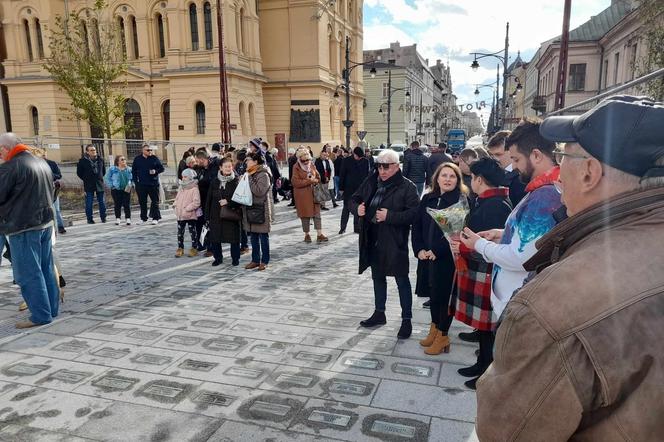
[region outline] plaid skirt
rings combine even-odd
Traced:
[[[464,251],[462,246],[461,253],[462,258],[467,262],[468,271],[458,272],[457,277],[458,293],[456,307],[455,318],[460,321],[476,329],[483,331],[491,331],[495,330],[496,323],[494,321],[491,300],[492,264],[488,263],[482,259],[480,255],[474,252],[470,253],[467,249]]]

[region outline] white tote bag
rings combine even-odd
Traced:
[[[247,206],[252,206],[253,202],[253,199],[249,183],[249,175],[245,173],[240,180],[236,189],[232,197],[232,201]]]

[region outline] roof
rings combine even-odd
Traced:
[[[520,56],[520,52],[519,50],[516,58],[509,66],[507,70],[507,72],[512,72],[515,68],[523,66],[525,64]]]
[[[569,32],[569,41],[593,41],[601,39],[607,33],[632,11],[632,7],[626,2],[616,2],[597,15],[593,17],[588,21]],[[559,41],[560,37],[556,39]]]

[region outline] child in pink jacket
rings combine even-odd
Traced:
[[[182,178],[179,182],[179,189],[175,199],[174,205],[178,226],[177,234],[178,246],[175,256],[181,258],[184,254],[184,236],[185,226],[188,226],[192,241],[192,246],[189,252],[190,258],[199,255],[196,246],[198,242],[198,237],[196,229],[198,214],[201,210],[201,200],[196,176],[196,172],[192,169],[187,169],[182,172]]]

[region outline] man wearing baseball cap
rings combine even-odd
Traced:
[[[645,441],[661,440],[664,429],[662,390],[664,383],[664,252],[664,105],[643,97],[615,96],[602,102],[581,116],[549,117],[540,126],[542,137],[565,144],[555,155],[561,167],[560,186],[569,217],[537,242],[537,252],[524,266],[538,274],[509,301],[497,333],[495,361],[477,383],[477,434],[482,441],[530,440],[622,440]]]

